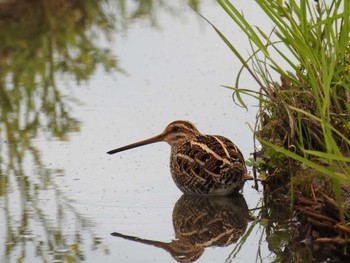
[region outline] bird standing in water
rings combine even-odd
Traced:
[[[225,137],[216,135],[202,135],[193,124],[187,121],[178,120],[169,124],[161,134],[142,141],[109,151],[108,154],[113,154],[133,148],[153,143],[164,141],[168,143],[171,147],[170,168],[173,180],[181,191],[186,194],[207,195],[229,195],[237,192],[241,190],[246,180],[253,179],[248,175],[243,156],[237,146]]]

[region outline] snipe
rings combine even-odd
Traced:
[[[186,194],[209,195],[229,195],[237,192],[241,190],[246,180],[252,179],[248,176],[243,156],[237,146],[225,137],[216,135],[202,135],[193,124],[187,121],[178,120],[169,124],[161,134],[142,141],[109,151],[108,154],[112,154],[148,144],[164,141],[171,145],[170,168],[173,180],[181,191]]]

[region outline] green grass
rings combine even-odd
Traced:
[[[350,191],[350,39],[350,1],[344,0],[254,0],[267,18],[270,31],[264,31],[260,25],[252,25],[242,12],[235,7],[234,0],[217,0],[232,20],[233,26],[238,27],[245,33],[250,45],[250,54],[245,56],[236,43],[231,42],[218,28],[207,20],[232,52],[242,64],[233,85],[225,87],[233,90],[235,103],[248,109],[246,102],[246,95],[254,98],[258,107],[256,122],[253,128],[254,137],[262,144],[262,150],[256,149],[255,158],[246,163],[257,168],[264,183],[264,201],[265,211],[273,211],[275,192],[282,193],[276,195],[284,207],[288,207],[285,202],[292,202],[293,206],[291,218],[299,220],[296,232],[282,223],[282,228],[278,229],[275,224],[276,215],[266,215],[267,222],[273,222],[272,232],[266,228],[266,240],[269,244],[269,249],[275,253],[277,262],[289,251],[293,259],[301,261],[301,255],[311,262],[326,250],[325,255],[332,257],[328,252],[337,248],[336,254],[348,255],[349,247],[347,241],[350,222],[350,204],[348,195]],[[338,239],[345,243],[323,243],[322,250],[303,244],[301,250],[298,245],[300,240],[313,239],[313,244],[320,244],[317,235],[330,237],[329,240]],[[246,70],[256,82],[256,87],[246,88],[242,80]],[[320,230],[324,218],[332,218],[327,223],[334,226],[339,224],[345,228],[343,232],[331,227]],[[246,239],[245,235],[232,252],[229,259],[235,258]],[[264,225],[264,217],[258,215],[259,224]],[[318,218],[313,216],[320,216],[321,221],[308,220]],[[310,216],[301,211],[313,212]],[[255,221],[246,235],[249,235]],[[284,195],[289,191],[290,197]],[[309,202],[299,202],[304,199]]]
[[[256,99],[259,106],[253,135],[264,145],[258,155],[259,159],[250,162],[257,167],[262,179],[266,180],[271,191],[287,185],[293,201],[295,190],[308,191],[305,196],[313,197],[312,176],[318,176],[326,182],[321,191],[334,197],[338,203],[340,220],[346,224],[350,221],[348,214],[350,208],[343,204],[344,185],[350,185],[350,80],[350,47],[349,43],[350,21],[350,2],[339,0],[327,1],[323,0],[315,1],[301,0],[297,2],[293,0],[285,1],[255,0],[267,17],[272,28],[270,32],[265,32],[258,26],[251,25],[244,16],[230,1],[218,0],[218,2],[235,23],[246,35],[250,43],[251,53],[247,58],[211,23],[218,34],[242,64],[242,69],[238,72],[234,86],[224,86],[233,90],[235,102],[246,108],[244,96],[248,95]],[[243,70],[247,70],[258,85],[247,90],[241,87],[241,78]],[[276,81],[275,76],[281,76]],[[330,177],[329,181],[325,176]]]
[[[267,16],[273,26],[270,32],[264,32],[259,26],[251,25],[244,15],[228,0],[218,0],[218,2],[235,23],[247,35],[251,48],[251,54],[247,59],[213,24],[212,26],[242,64],[242,68],[239,72],[234,86],[224,86],[233,90],[236,103],[247,108],[243,95],[250,95],[257,100],[259,107],[254,133],[263,146],[290,159],[294,160],[293,165],[313,168],[318,174],[327,175],[333,179],[336,196],[340,196],[340,183],[350,184],[350,159],[349,155],[350,141],[350,50],[349,42],[350,22],[350,1],[337,0],[329,1],[322,0],[316,1],[303,0],[297,1],[292,0],[286,1],[256,0],[255,2]],[[247,70],[256,82],[258,86],[243,90],[240,86],[241,78],[243,70]],[[273,156],[262,155],[269,167],[277,165],[273,163]],[[285,163],[281,161],[280,170],[286,169]],[[276,80],[272,76],[280,75],[280,80]]]

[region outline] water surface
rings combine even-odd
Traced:
[[[174,262],[173,256],[166,249],[110,235],[115,232],[125,236],[166,243],[171,243],[180,238],[173,219],[180,206],[200,208],[203,200],[186,201],[171,179],[169,168],[170,147],[164,143],[150,145],[111,156],[107,155],[107,151],[160,133],[169,122],[178,119],[191,120],[202,133],[223,135],[235,141],[247,160],[254,148],[250,126],[254,123],[255,115],[254,109],[247,111],[233,104],[231,91],[219,85],[232,85],[240,65],[211,27],[184,1],[169,4],[161,1],[120,1],[116,4],[108,1],[87,1],[80,5],[62,2],[62,6],[34,4],[30,6],[21,6],[15,2],[0,4],[3,15],[1,19],[2,43],[7,43],[1,51],[1,120],[0,179],[1,229],[0,262]],[[225,244],[207,244],[191,250],[197,251],[196,262],[240,262],[271,261],[273,257],[268,250],[262,228],[247,221],[233,223],[239,234]],[[215,1],[205,0],[191,3],[195,9],[228,34],[236,43],[240,43],[242,51],[248,50],[248,42]],[[261,194],[251,188],[252,183],[247,183],[243,192],[245,199],[236,202],[247,204],[243,211],[222,201],[210,201],[220,211],[225,207],[239,218],[246,218],[248,208],[257,207]],[[253,1],[244,1],[241,6],[257,25],[264,23]],[[247,75],[244,85],[251,87],[256,85]],[[240,248],[236,247],[247,230],[251,229]]]

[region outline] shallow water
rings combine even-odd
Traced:
[[[102,0],[98,8],[86,0],[86,6],[67,6],[72,13],[68,20],[58,11],[67,7],[39,6],[48,17],[43,17],[44,22],[28,24],[22,16],[28,16],[28,21],[37,15],[29,11],[20,14],[24,22],[14,13],[2,19],[19,32],[28,32],[21,37],[2,26],[2,39],[12,44],[2,50],[0,63],[2,68],[1,101],[0,198],[1,210],[0,215],[1,229],[0,262],[174,262],[172,255],[165,249],[154,246],[154,241],[171,244],[180,239],[176,213],[181,209],[190,214],[180,213],[180,218],[192,216],[205,211],[223,211],[223,207],[240,218],[248,213],[245,209],[235,207],[236,202],[246,204],[248,208],[256,207],[261,197],[259,192],[253,190],[251,181],[246,184],[243,192],[245,200],[234,201],[228,205],[223,201],[187,200],[175,186],[169,172],[170,147],[164,143],[155,144],[109,156],[107,151],[160,133],[169,122],[178,119],[191,120],[202,133],[223,135],[233,140],[248,160],[253,149],[252,135],[249,126],[254,123],[255,113],[252,107],[248,112],[232,103],[232,92],[219,85],[232,85],[240,64],[210,26],[184,1],[173,4],[143,1],[119,1],[117,5]],[[229,223],[227,227],[236,228],[239,233],[225,245],[207,242],[201,235],[202,246],[194,248],[191,242],[191,251],[200,253],[196,262],[270,262],[274,257],[265,243],[263,227],[244,221]],[[248,42],[215,1],[198,1],[197,10],[230,36],[232,41],[239,43],[242,51],[248,50]],[[264,23],[253,1],[243,1],[241,8],[253,22],[260,25]],[[124,239],[121,235],[153,241],[151,245]],[[252,87],[257,85],[247,76],[241,86]],[[243,234],[252,226],[241,247],[237,248]],[[217,220],[217,214],[209,214],[207,220]],[[213,202],[210,208],[198,204]],[[119,237],[111,235],[112,231],[118,233]],[[198,208],[192,213],[190,207]],[[40,25],[40,30],[32,27]]]

